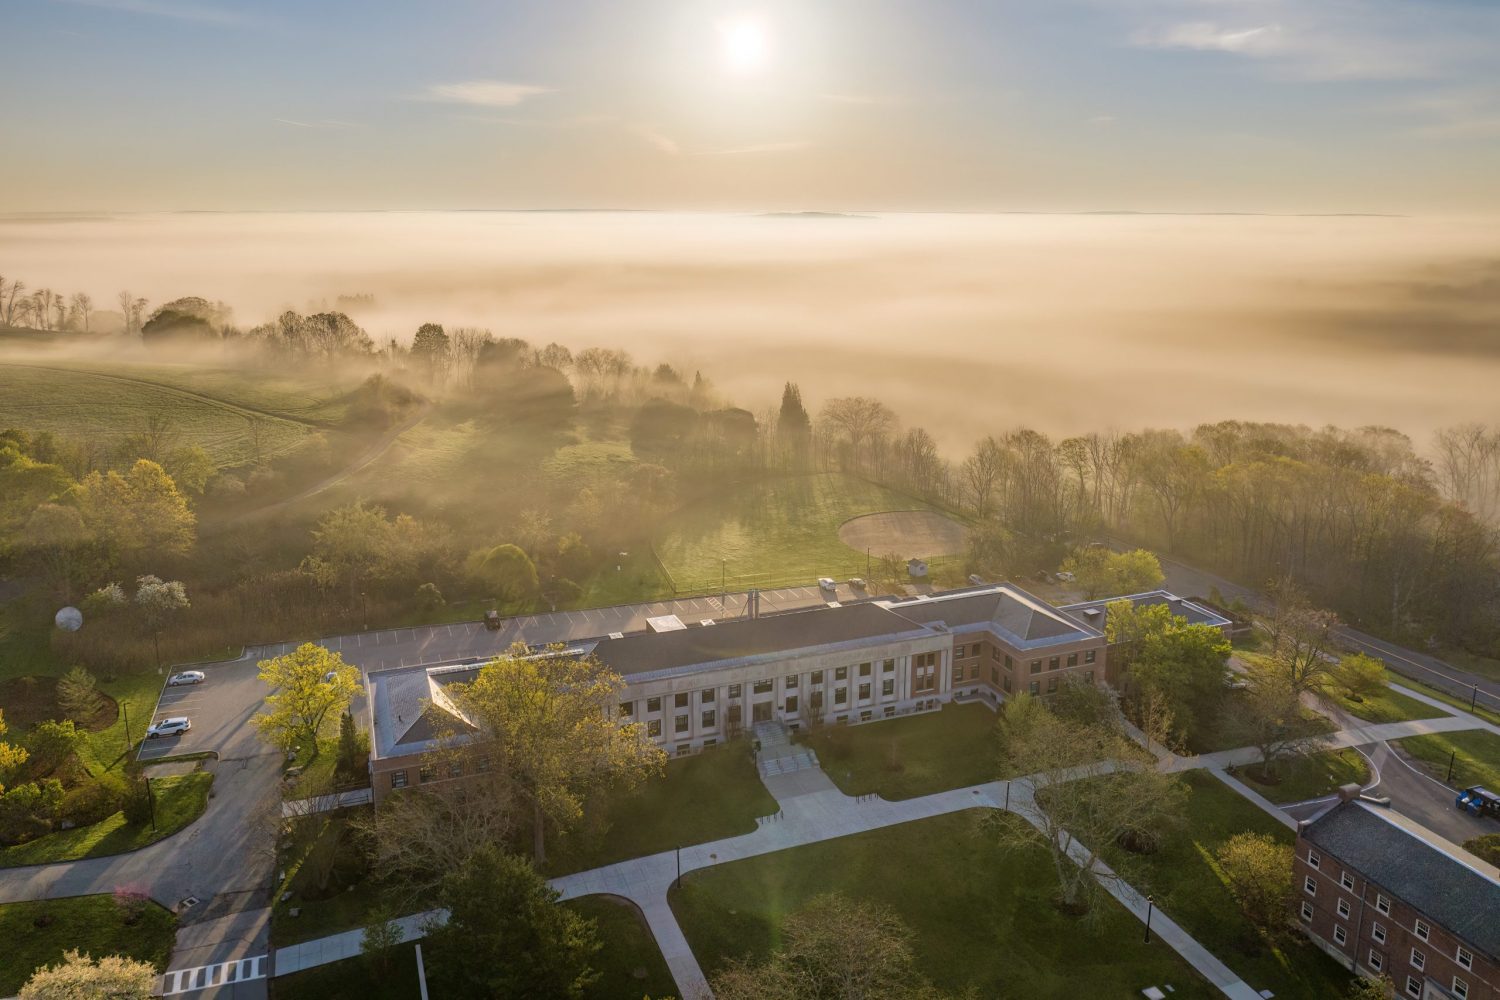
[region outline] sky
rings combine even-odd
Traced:
[[[0,212],[616,208],[685,210],[1055,212],[1075,211],[1480,214],[1500,212],[1500,5],[1491,0],[632,0],[230,2],[226,0],[7,0],[0,77],[7,136],[0,146]]]

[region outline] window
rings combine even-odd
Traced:
[[[1033,695],[1038,695],[1040,692],[1040,683],[1037,681],[1032,681],[1029,685],[1029,693]]]
[[[1067,658],[1067,667],[1074,667],[1078,666],[1079,658],[1077,653],[1070,653]]]
[[[1421,919],[1417,919],[1415,922],[1414,932],[1418,938],[1424,941],[1428,941],[1430,934],[1430,925]]]
[[[1084,662],[1087,664],[1094,664],[1096,661],[1096,650],[1091,649],[1084,652]]]
[[[678,693],[674,695],[674,707],[679,708],[684,708],[689,706],[689,695],[686,693]]]
[[[810,706],[814,711],[822,708],[824,701],[822,691],[815,691],[810,694]]]
[[[675,756],[682,757],[690,755],[691,751],[691,745],[688,743],[678,743],[675,748]]]
[[[717,745],[717,739],[713,738],[708,738],[703,741],[703,748],[706,749]]]
[[[840,667],[835,669],[835,680],[846,680],[848,676],[848,666]]]
[[[1349,917],[1351,913],[1349,903],[1344,899],[1339,899],[1337,905],[1337,909],[1340,917],[1347,918]]]
[[[476,766],[476,771],[481,773],[489,771],[492,765],[492,760],[490,754],[483,754],[477,757]]]
[[[714,704],[716,696],[716,690],[712,688],[700,691],[700,704]]]
[[[680,714],[675,716],[674,725],[674,733],[679,734],[688,732],[690,728],[690,720],[688,714]]]
[[[1379,912],[1385,914],[1389,914],[1391,909],[1391,903],[1388,897],[1381,894],[1377,894],[1377,898],[1376,907]]]
[[[1405,987],[1406,991],[1410,996],[1419,997],[1422,989],[1420,981],[1413,977],[1408,976]]]
[[[1345,928],[1341,925],[1335,925],[1334,932],[1334,938],[1336,943],[1341,945],[1345,943],[1347,939],[1347,934]]]
[[[1094,684],[1094,671],[1091,670],[1084,673],[1084,678],[1086,684]]]
[[[1002,657],[1001,650],[997,647],[991,647],[991,658],[998,663]]]
[[[634,714],[634,701],[626,701],[619,704],[619,715],[622,717],[628,717]]]
[[[895,687],[895,680],[890,678],[882,680],[882,697],[890,697],[894,695]]]
[[[404,769],[391,772],[391,788],[403,788],[408,786],[408,772]]]
[[[936,666],[938,662],[938,653],[935,651],[915,655],[912,662],[919,667]]]
[[[999,684],[999,668],[992,666],[990,669],[990,680],[992,684]]]
[[[419,783],[426,783],[432,780],[434,776],[433,768],[429,765],[424,765],[419,768]]]
[[[1340,877],[1340,884],[1344,889],[1352,891],[1355,886],[1355,881],[1352,875],[1348,871],[1343,871]]]
[[[858,696],[861,701],[868,700],[871,696],[871,684],[867,682],[859,684]]]
[[[1410,963],[1415,970],[1420,971],[1425,970],[1425,954],[1417,949],[1412,949]]]
[[[810,678],[810,682],[813,684],[823,684],[823,670],[816,670],[811,673]]]
[[[1048,670],[1050,671],[1057,670],[1060,665],[1060,658],[1055,656],[1048,659]]]
[[[794,695],[787,696],[785,700],[784,711],[787,714],[796,714],[798,710],[798,697]]]
[[[661,724],[660,720],[648,720],[647,727],[648,737],[655,738],[661,736]]]
[[[774,689],[774,682],[771,680],[756,681],[753,685],[753,694],[764,694],[771,693]]]
[[[1468,997],[1468,986],[1467,982],[1455,976],[1453,980],[1453,987],[1452,991],[1455,996],[1463,1000]]]
[[[1384,943],[1387,938],[1386,929],[1379,923],[1377,922],[1372,925],[1371,937],[1378,943]]]
[[[1012,691],[1012,679],[1008,674],[1003,681],[1003,690],[1008,693]]]
[[[798,686],[799,680],[798,676],[794,674],[784,678],[783,685],[785,690],[796,690]]]
[[[1049,677],[1047,684],[1047,693],[1051,694],[1056,692],[1058,689],[1058,679],[1055,677]]]
[[[1006,655],[1004,658],[1004,666],[1007,671],[1013,670],[1013,661],[1011,655]]]
[[[1371,969],[1378,972],[1382,969],[1383,963],[1383,957],[1376,950],[1370,949],[1367,963]]]
[[[647,711],[650,713],[657,713],[661,711],[661,697],[650,697],[647,701]]]
[[[716,723],[716,711],[711,710],[704,710],[701,715],[701,724],[703,729],[710,729],[715,727]]]
[[[842,686],[835,689],[834,696],[834,704],[838,706],[846,705],[847,701],[847,687]]]
[[[1031,661],[1030,666],[1030,673],[1033,674],[1040,673],[1042,661],[1040,659]]]
[[[1472,969],[1473,956],[1471,952],[1459,945],[1456,954],[1456,960],[1458,965],[1465,969]]]
[[[963,645],[956,645],[954,651],[955,658],[963,658],[967,656],[966,647]]]
[[[1310,876],[1305,877],[1304,885],[1305,891],[1310,895],[1316,895],[1317,888],[1317,884],[1314,878]]]
[[[883,672],[888,673],[894,672],[896,663],[895,659],[887,659],[883,661],[882,668]]]
[[[728,698],[737,698],[741,697],[742,691],[742,686],[739,684],[732,684],[728,686]]]
[[[1305,921],[1311,921],[1313,917],[1314,913],[1312,905],[1305,901],[1301,905],[1301,918]]]
[[[1307,861],[1312,868],[1317,869],[1320,867],[1320,855],[1315,851],[1309,850]]]
[[[870,677],[872,670],[872,663],[867,662],[859,664],[859,676],[864,677]]]

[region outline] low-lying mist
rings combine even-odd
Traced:
[[[1056,434],[1110,427],[1179,426],[1226,418],[1395,426],[1423,442],[1436,426],[1500,417],[1500,232],[1491,221],[1366,217],[907,215],[832,218],[694,214],[478,213],[207,214],[0,218],[0,272],[38,286],[87,291],[105,309],[123,288],[157,303],[188,294],[226,301],[243,329],[290,309],[339,308],[338,296],[371,295],[375,304],[348,308],[374,338],[408,340],[421,322],[486,327],[498,336],[627,349],[638,362],[699,368],[735,403],[759,411],[777,401],[782,381],[798,380],[810,405],[839,394],[875,395],[957,453],[982,434],[1022,423]]]

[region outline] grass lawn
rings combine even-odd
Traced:
[[[1441,782],[1447,777],[1450,754],[1454,755],[1452,786],[1461,788],[1482,784],[1492,790],[1500,789],[1500,737],[1482,730],[1417,736],[1396,741],[1399,747],[1423,763],[1430,774]]]
[[[975,809],[783,851],[691,873],[669,897],[683,931],[710,978],[732,957],[769,955],[783,919],[818,894],[834,890],[891,907],[913,931],[918,968],[940,988],[956,991],[971,987],[982,997],[1077,997],[1084,985],[1092,998],[1137,998],[1146,986],[1172,984],[1175,998],[1211,997],[1215,991],[1158,939],[1145,945],[1140,924],[1109,898],[1092,926],[1060,913],[1050,902],[1057,883],[1042,853],[1001,852],[978,827],[982,813]]]
[[[582,829],[565,840],[556,838],[549,849],[548,875],[564,874],[686,846],[755,831],[757,818],[777,812],[778,805],[761,781],[745,741],[738,741],[694,756],[668,761],[665,774],[625,794],[608,796],[600,815],[604,828]]]
[[[1184,776],[1190,791],[1184,826],[1168,835],[1158,853],[1144,856],[1130,854],[1112,844],[1103,852],[1107,861],[1125,871],[1138,890],[1153,893],[1160,908],[1257,990],[1270,989],[1279,997],[1336,997],[1343,994],[1349,973],[1311,944],[1297,939],[1272,951],[1253,932],[1215,867],[1214,853],[1232,835],[1242,832],[1265,833],[1290,846],[1294,833],[1210,775],[1192,772]]]
[[[679,591],[719,588],[726,559],[729,586],[733,589],[811,583],[823,575],[839,578],[866,574],[866,555],[847,546],[838,537],[839,526],[848,519],[872,512],[934,509],[923,502],[867,482],[839,474],[829,473],[776,479],[742,486],[730,483],[728,492],[692,503],[667,518],[664,532],[656,539],[655,548]],[[942,553],[901,553],[929,558]],[[944,560],[933,560],[936,570]]]
[[[1469,698],[1456,696],[1426,683],[1393,673],[1388,673],[1392,680],[1451,706],[1472,714],[1493,724],[1500,725],[1500,713],[1487,707],[1483,701],[1478,701],[1472,709]]]
[[[180,831],[201,816],[206,806],[213,777],[211,773],[200,771],[191,774],[153,778],[151,784],[156,802],[156,830],[149,822],[138,825],[128,823],[123,812],[119,812],[96,824],[52,833],[20,845],[0,849],[0,868],[74,860],[118,854],[142,848]]]
[[[1293,803],[1321,797],[1336,791],[1341,785],[1352,783],[1362,786],[1370,779],[1368,763],[1358,751],[1349,748],[1321,752],[1282,761],[1279,766],[1279,782],[1267,783],[1260,781],[1258,764],[1234,769],[1234,775],[1273,803]]]
[[[1340,690],[1325,691],[1325,696],[1341,709],[1358,718],[1374,723],[1385,723],[1442,717],[1447,714],[1442,710],[1410,697],[1387,687],[1357,702],[1349,698]]]
[[[1445,649],[1441,654],[1442,659],[1463,670],[1494,680],[1500,680],[1500,659],[1475,654],[1463,649]]]
[[[603,947],[591,964],[601,974],[598,982],[584,993],[586,1000],[639,1000],[643,996],[658,998],[676,995],[676,986],[665,961],[643,918],[633,904],[605,896],[590,896],[568,901],[561,904],[596,922]]]
[[[382,889],[370,871],[368,860],[356,846],[355,831],[350,828],[348,815],[321,814],[301,822],[318,825],[315,836],[297,840],[301,854],[283,853],[277,867],[286,874],[286,880],[276,889],[271,918],[271,936],[274,945],[283,946],[364,926],[368,915],[386,901]],[[319,887],[313,870],[320,865],[308,863],[310,858],[321,859],[327,862],[327,880]],[[401,911],[415,911],[425,908],[421,902]],[[280,898],[287,891],[291,897],[284,901]]]
[[[420,993],[414,944],[405,944],[392,949],[388,967],[382,970],[362,956],[275,978],[270,981],[270,996],[275,1000],[418,1000]]]
[[[1239,703],[1248,696],[1244,691],[1231,690],[1225,694],[1218,717],[1212,724],[1202,728],[1188,743],[1187,749],[1188,753],[1203,754],[1239,748],[1246,745],[1244,735],[1235,732],[1232,722],[1240,711]],[[1317,712],[1304,708],[1303,713],[1305,718],[1321,720],[1321,731],[1332,732],[1337,728],[1331,720]]]
[[[827,726],[804,738],[816,753],[825,771],[840,789],[851,796],[876,793],[889,800],[904,799],[993,780],[998,776],[998,765],[991,739],[997,716],[991,709],[979,703],[949,704],[939,711],[852,726]]]
[[[118,953],[154,965],[159,971],[165,969],[175,937],[176,917],[155,903],[146,902],[134,924],[126,924],[126,914],[111,895],[104,894],[5,904],[0,904],[0,940],[5,942],[0,961],[0,995],[13,996],[37,968],[59,962],[66,950],[77,949],[97,957]]]

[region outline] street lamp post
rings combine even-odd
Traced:
[[[144,778],[147,795],[150,808],[151,823],[153,832],[157,830],[154,795],[151,785],[151,781],[149,776],[145,776]]]
[[[681,884],[681,865],[680,854],[681,848],[679,844],[675,849],[676,859],[676,868],[677,872],[676,876],[675,887],[680,890]]]
[[[361,592],[363,625],[364,630],[368,630],[368,609],[367,592]]]
[[[1145,898],[1148,905],[1145,926],[1145,934],[1144,939],[1145,943],[1149,943],[1151,939],[1150,926],[1154,903],[1154,898],[1151,894]]]
[[[1452,779],[1456,754],[1456,750],[1450,751],[1450,759],[1444,784],[1451,783]]]
[[[132,745],[128,715],[128,703],[122,699],[120,703],[122,711],[124,723],[126,743],[125,752],[127,756]]]

